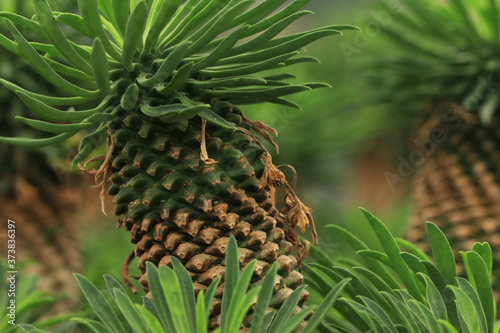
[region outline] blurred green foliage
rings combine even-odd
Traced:
[[[402,112],[395,113],[381,105],[373,105],[374,96],[367,91],[367,74],[363,66],[374,50],[383,49],[386,44],[379,37],[380,31],[372,28],[381,26],[373,16],[373,1],[341,1],[317,3],[313,1],[310,8],[316,11],[313,21],[318,24],[352,24],[360,27],[362,31],[346,31],[342,38],[315,43],[308,47],[308,55],[318,58],[321,62],[320,68],[313,64],[298,64],[291,69],[297,77],[326,82],[332,85],[332,89],[321,89],[289,98],[302,107],[301,111],[283,106],[268,105],[244,106],[245,111],[251,119],[260,119],[277,129],[279,136],[276,140],[280,148],[280,154],[272,159],[277,165],[290,164],[296,169],[298,176],[298,191],[313,210],[318,228],[330,223],[340,224],[351,230],[359,229],[358,219],[353,219],[359,205],[366,206],[384,219],[393,232],[399,234],[405,229],[411,207],[408,202],[408,193],[403,185],[393,193],[386,182],[383,173],[396,166],[398,155],[406,152],[408,139],[416,115]],[[364,197],[357,194],[364,186],[368,192],[374,186],[384,195],[372,194]],[[374,173],[367,178],[360,179],[360,170],[356,165]],[[381,165],[368,165],[376,162],[368,158],[371,154],[380,155]],[[367,231],[361,238],[368,242],[374,237]],[[378,201],[370,201],[371,197],[379,196]],[[293,176],[285,170],[289,180]],[[385,199],[388,203],[379,205]]]
[[[27,323],[36,325],[39,329],[46,328],[50,328],[52,332],[56,333],[61,332],[67,332],[68,326],[74,326],[66,321],[76,313],[70,312],[55,316],[47,317],[50,312],[50,308],[58,299],[51,295],[49,291],[40,289],[38,283],[37,277],[29,276],[22,273],[30,263],[17,263],[17,269],[18,273],[8,273],[8,267],[6,262],[2,259],[0,262],[0,275],[2,278],[0,281],[0,289],[2,292],[0,295],[0,331],[3,333],[10,333],[19,332],[15,325]]]

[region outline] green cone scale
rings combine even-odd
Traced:
[[[355,29],[350,26],[330,26],[283,37],[282,31],[294,21],[311,12],[299,10],[310,0],[283,1],[227,0],[156,0],[142,1],[78,0],[81,16],[69,13],[54,13],[45,0],[33,0],[36,16],[31,21],[3,13],[13,38],[0,36],[0,44],[10,51],[28,60],[47,81],[66,92],[65,96],[48,96],[36,94],[5,80],[0,81],[6,88],[15,91],[26,105],[43,120],[19,119],[24,123],[54,135],[45,139],[0,138],[4,142],[26,147],[38,147],[58,143],[82,131],[85,135],[73,164],[84,164],[95,148],[107,141],[107,153],[101,166],[93,172],[114,198],[115,212],[121,225],[131,232],[131,240],[136,246],[128,261],[136,257],[143,276],[137,277],[147,292],[146,262],[150,261],[157,265],[170,265],[170,256],[176,256],[190,272],[196,290],[201,290],[224,271],[224,258],[227,241],[232,234],[238,241],[241,267],[253,259],[258,259],[252,282],[258,284],[271,263],[278,262],[278,276],[272,303],[278,309],[288,295],[302,283],[303,277],[297,270],[300,263],[292,252],[300,243],[293,230],[297,225],[302,230],[313,222],[309,210],[295,195],[281,172],[272,163],[270,154],[259,141],[257,133],[269,140],[271,128],[262,123],[248,120],[236,106],[266,102],[298,108],[283,96],[327,86],[322,83],[292,84],[286,81],[294,76],[285,71],[275,72],[297,63],[317,61],[310,57],[297,56],[302,47],[320,38],[341,34],[340,30]],[[92,39],[92,46],[78,45],[64,36],[66,27]],[[275,206],[274,189],[280,185],[287,187],[285,209],[280,212]],[[222,288],[218,289],[211,313],[211,327],[218,327]],[[29,42],[20,32],[28,30],[44,41],[40,43]],[[304,291],[300,304],[308,297]]]

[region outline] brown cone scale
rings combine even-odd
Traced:
[[[278,263],[278,279],[272,301],[273,309],[279,308],[291,291],[303,283],[303,277],[297,270],[297,258],[291,254],[295,246],[286,240],[283,222],[277,222],[278,212],[271,197],[269,185],[262,186],[261,180],[266,164],[266,152],[249,132],[251,125],[246,122],[239,109],[226,102],[217,102],[211,109],[242,130],[231,131],[207,123],[205,139],[208,157],[214,161],[205,163],[201,158],[202,120],[198,117],[176,123],[164,123],[160,120],[145,116],[138,111],[132,111],[121,121],[114,121],[109,125],[115,145],[109,173],[111,182],[109,193],[114,196],[115,213],[119,218],[119,224],[131,232],[131,240],[136,246],[134,251],[142,275],[139,279],[145,291],[149,292],[146,274],[146,262],[150,261],[157,265],[171,265],[170,256],[176,256],[191,274],[196,291],[204,289],[217,277],[224,276],[225,254],[229,237],[234,235],[239,245],[239,258],[241,269],[253,259],[258,259],[252,280],[252,284],[258,284],[274,261]],[[212,328],[218,326],[218,318],[223,287],[223,281],[217,290],[210,322]],[[301,307],[309,295],[305,291],[299,303]]]

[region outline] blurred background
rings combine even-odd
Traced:
[[[345,31],[343,36],[318,41],[307,48],[306,55],[318,58],[322,65],[311,63],[295,65],[291,69],[299,82],[326,82],[333,87],[314,90],[289,98],[303,107],[301,111],[283,106],[263,105],[241,107],[249,119],[264,121],[279,132],[276,142],[280,148],[280,153],[272,158],[276,165],[287,164],[294,166],[298,176],[296,190],[302,201],[312,209],[320,239],[320,247],[332,256],[343,255],[343,244],[323,231],[326,224],[338,224],[352,231],[372,247],[377,247],[358,208],[363,206],[380,218],[395,235],[403,236],[412,214],[411,192],[414,170],[406,177],[395,180],[402,158],[406,158],[411,149],[410,142],[419,115],[415,112],[394,112],[370,101],[372,97],[366,83],[368,74],[363,68],[365,62],[379,52],[390,54],[393,50],[386,47],[380,36],[383,19],[373,7],[373,1],[359,0],[313,0],[305,7],[317,13],[303,18],[290,27],[290,31],[310,29],[325,25],[349,24],[359,26],[363,31]],[[24,157],[10,158],[18,153],[0,143],[1,160],[11,161],[9,172],[5,172],[7,163],[2,162],[1,182],[2,186],[1,217],[28,221],[18,231],[18,238],[29,237],[19,249],[28,267],[45,267],[45,271],[39,269],[43,287],[72,301],[66,304],[73,310],[85,310],[86,305],[78,300],[80,295],[71,273],[77,270],[101,288],[107,288],[101,275],[108,274],[121,281],[120,271],[127,255],[134,247],[129,241],[129,231],[117,229],[111,202],[107,202],[107,217],[100,210],[99,188],[91,188],[93,179],[67,167],[75,151],[74,142],[69,142],[59,150],[25,152]],[[35,175],[28,188],[12,181],[25,177],[22,165],[28,158],[42,159],[52,180],[51,184],[40,185]],[[1,135],[12,135],[12,115],[24,112],[18,100],[0,87],[2,130]],[[38,192],[29,203],[21,203],[29,189],[36,186],[52,187],[56,193],[68,193],[49,206],[46,195]],[[2,77],[13,76],[11,55],[0,49]],[[55,276],[53,259],[56,254],[66,253],[69,247],[71,256],[58,266],[66,268]],[[32,207],[38,205],[50,211],[44,215],[25,210],[27,205]],[[34,84],[28,74],[18,77],[22,84]],[[43,256],[37,245],[52,249]],[[57,239],[71,239],[70,244],[58,244]],[[46,225],[39,230],[32,226],[41,221]],[[132,263],[129,274],[139,275]],[[293,173],[285,170],[288,180],[293,180]],[[66,210],[61,213],[61,202]],[[63,232],[73,237],[62,237]],[[29,157],[41,153],[42,157]],[[28,234],[28,229],[38,230]],[[53,280],[59,281],[54,287]],[[69,1],[68,6],[75,5]]]

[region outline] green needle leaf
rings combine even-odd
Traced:
[[[203,28],[199,30],[188,39],[194,41],[193,45],[188,49],[187,54],[192,55],[202,49],[221,33],[227,30],[227,26],[231,19],[238,15],[250,5],[256,1],[254,0],[245,0],[231,6],[231,2],[217,15],[212,18]]]
[[[38,22],[29,19],[17,14],[9,12],[2,11],[0,13],[0,17],[4,17],[27,30],[43,40],[48,41],[49,38]]]
[[[116,23],[118,30],[123,37],[126,31],[127,23],[129,19],[130,12],[129,1],[117,0],[111,0],[113,17]],[[160,21],[162,20],[157,20]]]
[[[462,328],[464,332],[481,332],[479,324],[477,318],[475,314],[474,305],[465,292],[455,286],[449,285],[448,288],[452,290],[455,295],[456,299],[457,308],[458,308],[459,316],[462,320],[461,319]]]
[[[231,300],[233,296],[233,292],[238,282],[239,277],[240,273],[240,266],[238,258],[238,245],[234,236],[231,236],[228,242],[226,250],[225,265],[225,277],[224,290],[222,299],[221,312],[221,318],[220,320],[222,332],[226,329],[227,322],[226,318],[228,311],[230,307]],[[237,295],[237,297],[241,297],[241,295]]]
[[[297,329],[302,322],[312,313],[315,307],[316,306],[311,306],[313,307],[309,307],[302,310],[297,314],[291,317],[285,324],[280,327],[280,333],[291,333],[297,331]]]
[[[148,9],[146,4],[144,1],[140,1],[130,16],[127,25],[124,39],[122,55],[122,61],[123,65],[127,71],[132,72],[134,69],[133,61],[136,53],[139,47],[143,48],[142,47],[142,38],[145,28],[147,20]]]
[[[482,257],[477,253],[473,251],[466,252],[468,264],[470,266],[470,270],[473,275],[473,278],[475,282],[475,286],[485,313],[489,332],[493,332],[493,326],[495,319],[495,304],[492,291],[491,284],[491,279],[489,273],[488,268]]]
[[[419,326],[418,320],[403,302],[391,292],[382,291],[381,293],[393,306],[397,310],[404,325],[405,329],[407,329],[409,333],[419,333],[421,330]]]
[[[492,264],[493,259],[492,250],[490,244],[486,242],[480,243],[478,242],[473,245],[472,250],[476,252],[482,257],[484,261],[487,265],[489,274],[491,277],[492,271]]]
[[[44,119],[51,121],[79,121],[84,119],[88,117],[97,112],[100,112],[106,109],[108,105],[109,98],[104,101],[97,107],[93,109],[82,111],[62,111],[49,106],[33,97],[21,91],[16,91],[16,92],[26,106],[39,115]]]
[[[215,295],[216,290],[221,280],[221,276],[218,276],[209,286],[206,291],[205,302],[205,309],[209,309],[212,305],[213,299]],[[206,320],[208,321],[210,312],[206,312]]]
[[[389,317],[388,313],[387,313],[383,310],[381,306],[371,299],[363,296],[359,296],[359,297],[363,302],[371,313],[374,314],[387,331],[389,331],[392,333],[399,333],[394,325],[394,324]]]
[[[76,279],[85,296],[99,318],[111,331],[119,333],[124,333],[126,332],[118,318],[116,316],[109,304],[98,289],[88,280],[80,274],[74,273]]]
[[[0,142],[1,142],[24,148],[38,148],[53,145],[64,141],[75,135],[78,132],[72,132],[68,133],[63,133],[53,137],[40,139],[20,138],[0,137]]]
[[[72,167],[77,166],[81,162],[85,160],[96,147],[102,144],[107,136],[107,128],[105,123],[101,123],[99,127],[93,132],[85,136],[80,143],[77,156],[72,160]]]
[[[478,294],[469,282],[463,278],[457,277],[457,282],[459,287],[467,296],[473,304],[475,310],[475,314],[480,326],[480,332],[488,333],[488,326],[484,310],[481,304]]]
[[[120,105],[126,110],[131,110],[136,106],[139,96],[140,90],[137,84],[134,83],[130,85],[127,88],[120,101]]]
[[[428,261],[430,261],[430,259],[426,253],[412,243],[404,239],[399,238],[395,238],[399,246],[406,248],[409,252],[417,257],[421,260]]]
[[[19,49],[16,43],[7,38],[1,34],[0,35],[0,45],[10,52],[14,53],[16,55],[20,55]]]
[[[42,103],[55,106],[80,105],[94,100],[94,98],[79,97],[55,97],[43,95],[31,92],[25,89],[10,82],[0,78],[0,83],[8,89],[13,92],[18,92],[18,91],[22,92],[32,98],[38,100]]]
[[[293,22],[299,18],[308,14],[313,14],[309,11],[302,11],[294,14],[280,21],[275,24],[258,36],[250,41],[235,47],[229,52],[228,51],[227,57],[231,57],[240,54],[255,50],[259,48],[264,44],[269,41],[276,36],[281,32],[288,26]]]
[[[176,104],[171,104],[163,106],[153,107],[152,107],[148,104],[145,103],[141,105],[141,111],[146,115],[153,117],[160,117],[168,115],[173,113],[175,114],[182,110],[184,110],[189,107],[185,105],[180,103]]]
[[[262,61],[279,55],[297,50],[313,42],[314,41],[328,36],[341,34],[339,31],[331,30],[327,30],[323,31],[314,32],[310,33],[295,39],[273,47],[263,50],[242,55],[226,58],[221,60],[216,64],[221,65],[238,63],[242,63],[255,62]]]
[[[243,90],[215,90],[207,91],[206,94],[212,97],[219,98],[244,99],[261,100],[269,98],[283,96],[297,93],[310,90],[312,89],[308,87],[301,85],[291,85],[289,86],[280,87],[274,88],[263,89]]]
[[[363,257],[367,257],[368,260],[376,260],[388,266],[391,266],[391,262],[388,256],[384,253],[378,251],[370,250],[361,250],[356,252],[356,254],[361,256]]]
[[[199,81],[191,79],[187,82],[193,85],[198,88],[202,89],[225,88],[246,86],[257,85],[266,85],[267,81],[263,78],[250,76],[242,76],[238,77],[217,80],[217,79],[205,81]]]
[[[52,133],[58,133],[77,132],[84,129],[91,127],[96,125],[93,123],[89,123],[67,124],[57,124],[36,120],[26,118],[19,116],[17,116],[14,118],[36,129],[47,132]]]
[[[112,297],[116,299],[115,294],[113,290],[116,288],[120,289],[122,291],[126,294],[125,290],[124,289],[117,280],[112,277],[109,275],[106,274],[102,277],[104,277],[109,292]]]
[[[457,278],[456,270],[455,259],[450,245],[443,232],[434,224],[430,222],[426,222],[429,240],[432,251],[433,256],[437,267],[441,272],[448,282],[448,283],[456,286],[456,276]]]
[[[214,112],[208,109],[205,109],[198,114],[201,118],[205,119],[208,122],[223,128],[230,130],[237,130],[237,129],[234,125],[218,115]]]
[[[160,280],[159,273],[157,269],[154,264],[148,261],[146,264],[147,268],[147,272],[149,287],[151,291],[153,298],[154,304],[158,311],[158,316],[161,322],[163,329],[167,332],[176,332],[169,306]]]
[[[173,270],[165,266],[160,266],[159,269],[160,282],[163,288],[165,298],[167,302],[174,326],[176,328],[175,332],[190,332],[191,330],[189,323],[189,319],[185,309],[186,309],[184,302],[181,286],[177,277]],[[139,4],[136,8],[140,6]]]
[[[103,45],[100,39],[96,38],[93,44],[91,59],[92,67],[93,74],[96,82],[99,89],[103,94],[107,94],[111,89],[109,75],[109,68],[107,56]]]
[[[249,26],[242,26],[227,36],[218,47],[202,60],[194,64],[193,68],[193,72],[195,72],[210,66],[214,64],[226,54],[229,50],[233,48]]]
[[[425,274],[419,273],[419,275],[425,280],[426,286],[426,291],[427,297],[429,304],[431,310],[437,319],[441,319],[447,321],[448,321],[448,318],[444,301],[440,293],[434,284],[429,276]]]
[[[103,27],[103,22],[101,21],[101,17],[99,13],[98,0],[78,0],[78,6],[83,18],[86,25],[92,33],[94,38],[98,37],[102,41],[107,53],[114,59],[121,62],[121,57],[120,53],[116,50],[116,46],[112,44],[107,35]]]
[[[70,27],[76,31],[92,39],[93,38],[93,34],[92,33],[86,25],[82,17],[78,15],[71,13],[61,13],[57,15],[56,16],[56,20]]]
[[[191,45],[191,41],[187,41],[178,45],[167,57],[162,63],[159,68],[155,75],[148,79],[138,79],[139,84],[146,87],[149,87],[164,81],[171,76],[173,72],[177,67],[179,63],[183,60],[187,48]]]
[[[123,314],[125,318],[132,328],[134,332],[138,333],[147,332],[149,331],[144,321],[130,299],[122,289],[114,288],[113,290],[116,300],[118,306]]]
[[[416,282],[403,258],[400,255],[400,250],[394,238],[385,225],[369,212],[362,208],[361,210],[371,225],[388,256],[391,261],[393,269],[397,272],[401,279],[412,296],[419,300],[423,299]]]
[[[249,36],[262,31],[266,30],[277,22],[278,22],[287,17],[296,13],[303,7],[311,0],[295,0],[287,6],[275,14],[265,19],[254,20],[255,24],[250,27],[247,32],[247,36]],[[274,0],[266,0],[269,2],[279,2]]]
[[[176,10],[185,0],[163,0],[160,8],[158,12],[157,17],[161,17],[163,20],[155,19],[154,18],[153,23],[147,34],[145,45],[143,51],[143,55],[148,55],[156,45],[158,41],[160,35],[162,31],[165,27],[165,22],[169,22]],[[119,2],[121,0],[113,0]]]
[[[165,96],[169,96],[180,88],[186,83],[187,79],[192,71],[193,65],[192,62],[184,65],[176,72],[171,80],[168,84],[160,84],[154,87],[157,91],[157,92]]]
[[[256,6],[247,12],[235,18],[231,23],[231,27],[235,27],[241,24],[247,23],[248,24],[254,24],[260,21],[277,9],[284,3],[288,0],[265,0],[260,3]]]
[[[106,18],[110,19],[111,21],[113,18],[113,10],[111,2],[113,0],[98,0],[98,4],[99,8]],[[125,1],[128,2],[130,1]]]
[[[85,325],[91,329],[94,333],[113,333],[113,332],[100,322],[98,321],[82,318],[73,318],[72,321],[78,323]]]
[[[201,0],[187,15],[171,34],[171,38],[166,39],[166,43],[161,43],[167,48],[178,43],[183,40],[187,39],[187,36],[198,29],[217,13],[219,9],[225,7],[230,0]]]
[[[159,48],[166,43],[166,38],[171,38],[173,34],[177,32],[177,29],[179,29],[181,24],[185,24],[187,21],[185,18],[188,13],[192,13],[196,3],[199,1],[197,0],[188,0],[187,2],[179,6],[170,20],[165,27],[162,28],[162,31],[158,40],[161,41]]]
[[[152,107],[147,104],[141,104],[141,111],[145,114],[152,117],[158,117],[164,119],[175,119],[176,117],[180,118],[189,119],[199,114],[204,110],[211,106],[207,104],[201,104],[192,106],[188,106],[183,104],[172,104],[161,106],[156,107]]]
[[[227,69],[223,69],[211,68],[200,70],[200,74],[205,78],[219,78],[235,76],[248,75],[252,74],[269,69],[281,63],[287,59],[294,56],[299,53],[295,51],[282,55],[254,64],[246,66]]]
[[[241,297],[242,295],[249,296],[245,294],[249,286],[250,281],[252,277],[257,260],[255,258],[245,267],[233,291],[234,295],[239,295],[236,297],[232,297],[226,318],[229,320],[229,324],[227,326],[228,331],[238,330],[246,314],[246,311],[241,311],[241,310],[251,306],[251,304],[245,304],[245,297]]]
[[[296,289],[287,297],[285,301],[280,308],[270,328],[269,327],[270,332],[278,332],[280,327],[288,320],[296,306],[297,306],[298,302],[305,287],[304,284]]]
[[[196,303],[194,290],[192,280],[187,270],[177,258],[171,256],[171,260],[173,267],[174,271],[178,278],[181,289],[182,296],[185,303],[185,312],[188,318],[190,326],[193,332],[195,328],[196,318]]]
[[[58,62],[46,57],[45,60],[48,65],[57,72],[63,74],[82,80],[91,82],[95,79],[93,77],[88,75],[83,72],[82,72],[77,69],[62,64]]]
[[[262,331],[262,326],[265,314],[272,296],[275,284],[275,279],[277,271],[277,263],[275,262],[266,274],[262,282],[262,288],[258,296],[257,302],[255,306],[253,318],[250,327],[250,333],[258,333]]]
[[[206,333],[208,324],[207,319],[206,321],[207,315],[206,310],[204,302],[204,294],[203,290],[200,290],[197,296],[196,311],[196,333]]]

